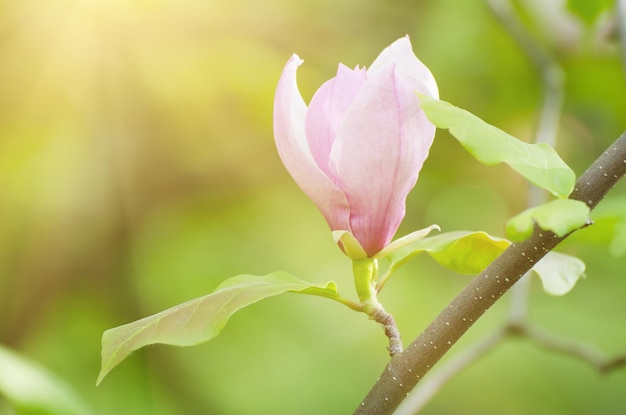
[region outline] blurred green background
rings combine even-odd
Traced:
[[[409,33],[416,53],[438,79],[441,97],[527,141],[533,138],[543,91],[538,74],[483,1],[351,0],[8,0],[0,2],[0,342],[35,360],[69,383],[97,414],[349,414],[373,384],[388,359],[382,330],[363,316],[321,298],[287,295],[266,300],[236,314],[216,340],[193,348],[151,347],[131,355],[96,388],[102,331],[210,292],[223,280],[239,273],[263,274],[280,268],[308,281],[335,280],[345,295],[352,295],[350,264],[335,246],[323,218],[285,171],[274,148],[271,117],[274,88],[287,58],[296,51],[305,61],[298,74],[301,90],[307,102],[320,83],[334,75],[337,63],[369,65],[384,46]],[[568,76],[557,149],[578,174],[626,129],[626,87],[613,11],[575,15],[559,0],[518,2],[520,14],[531,32],[562,64]],[[522,340],[510,340],[456,378],[426,407],[425,414],[470,413],[493,414],[621,414],[626,406],[626,369],[602,377],[585,363],[545,351]],[[478,165],[444,130],[439,132],[417,186],[408,199],[407,216],[398,235],[438,222],[443,230],[485,230],[501,237],[505,220],[525,207],[527,185],[506,167]],[[625,185],[612,191],[613,218],[576,234],[560,248],[587,261],[587,277],[565,298],[548,297],[533,281],[530,308],[531,319],[554,332],[587,340],[611,355],[626,352],[626,258],[611,255],[608,247],[621,211],[626,217]],[[400,271],[381,295],[386,308],[395,315],[406,342],[416,336],[470,279],[442,269],[427,257],[419,257]],[[451,350],[453,354],[492,330],[509,311],[505,297]],[[0,415],[12,413],[0,396]]]

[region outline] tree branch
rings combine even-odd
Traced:
[[[394,415],[411,415],[415,414],[425,407],[428,402],[437,394],[445,384],[451,380],[467,367],[490,351],[503,340],[504,340],[509,332],[505,329],[499,329],[484,337],[474,344],[448,360],[441,366],[437,372],[437,376],[428,376],[410,395],[394,413]]]
[[[376,383],[354,413],[359,414],[391,414],[414,387],[451,347],[487,309],[491,306],[538,261],[569,235],[560,238],[553,233],[536,228],[532,236],[525,241],[510,245],[502,254],[471,282],[407,348],[404,352],[396,354],[390,361]],[[585,202],[592,210],[626,173],[626,131],[596,160],[578,180],[570,198]]]

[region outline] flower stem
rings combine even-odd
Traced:
[[[367,309],[367,305],[376,300],[376,296],[377,296],[374,284],[378,273],[378,264],[376,259],[368,258],[362,259],[353,259],[353,271],[355,286],[359,300],[364,304],[366,308],[364,311],[369,314],[369,310]]]
[[[377,322],[383,327],[385,334],[389,339],[389,345],[387,348],[391,356],[403,351],[401,336],[394,319],[392,315],[385,311],[382,305],[378,300],[377,295],[378,291],[376,285],[378,270],[378,264],[376,259],[370,258],[353,260],[353,272],[357,294],[363,306],[363,312],[367,314],[369,318]]]

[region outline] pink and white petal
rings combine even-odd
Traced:
[[[339,185],[350,203],[350,223],[352,232],[370,257],[374,255],[390,242],[405,214],[405,201],[409,191],[413,188],[434,137],[434,127],[426,118],[422,111],[417,97],[410,82],[404,76],[395,73],[393,65],[388,65],[372,75],[354,100],[337,135],[331,154],[331,168],[339,180]]]
[[[307,142],[305,130],[305,120],[307,108],[298,89],[296,79],[297,67],[303,62],[295,53],[287,63],[279,80],[274,101],[274,134],[276,146],[281,160],[292,177],[303,191],[317,206],[323,214],[331,229],[349,229],[349,209],[347,200],[344,194],[322,170],[315,163]]]
[[[397,40],[382,51],[372,64],[368,70],[368,74],[372,74],[377,71],[392,63],[396,63],[396,71],[415,79],[419,84],[419,92],[437,99],[439,96],[438,88],[434,77],[428,67],[419,60],[414,53],[408,35]]]
[[[329,177],[333,177],[328,164],[331,148],[340,125],[352,101],[366,80],[366,72],[362,70],[351,70],[340,63],[336,76],[322,85],[315,93],[309,105],[305,121],[305,128],[310,150],[318,165]]]

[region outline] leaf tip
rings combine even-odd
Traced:
[[[98,387],[101,383],[104,378],[108,372],[104,372],[102,368],[97,378],[96,383],[96,387]]]
[[[107,375],[121,362],[107,363],[105,362],[103,358],[100,370],[98,376],[96,380],[96,387],[97,387],[101,384],[105,377],[109,376]]]
[[[100,385],[103,380],[116,365],[117,364],[111,365],[106,363],[105,358],[106,357],[102,356],[102,361],[101,366],[96,382],[96,387]]]
[[[131,352],[122,350],[120,340],[122,344],[129,339],[123,336],[119,337],[120,330],[125,327],[134,324],[132,323],[126,325],[113,328],[104,331],[101,342],[102,346],[101,353],[101,367],[96,382],[96,386],[99,386],[103,379],[120,363],[131,353]]]

